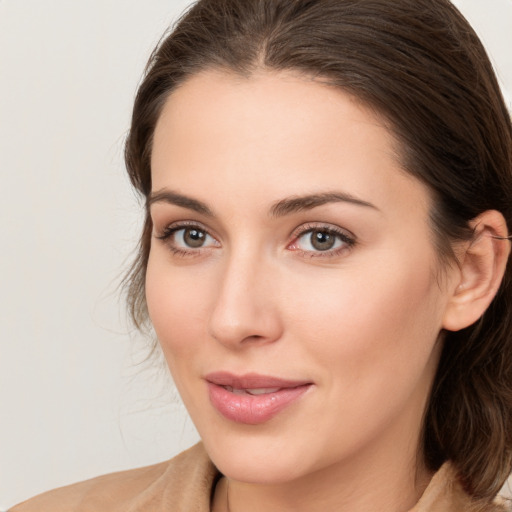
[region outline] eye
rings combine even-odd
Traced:
[[[155,236],[160,240],[164,240],[173,252],[180,255],[185,255],[197,253],[201,249],[220,246],[217,240],[212,236],[203,228],[197,225],[186,225],[180,224],[166,227],[161,235]]]
[[[189,227],[187,228],[182,228],[177,230],[173,232],[174,238],[174,243],[179,246],[183,247],[194,248],[198,248],[202,247],[208,243],[211,238],[205,231],[195,227]]]
[[[315,230],[303,235],[299,239],[299,245],[304,245],[303,250],[311,250],[326,251],[340,246],[342,242],[337,235],[330,232],[326,231]]]
[[[352,247],[355,243],[354,237],[338,228],[327,226],[302,226],[299,230],[289,249],[301,251],[303,254],[313,256],[336,256],[341,252]]]

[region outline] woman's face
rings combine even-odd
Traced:
[[[153,147],[151,215],[154,226],[146,280],[146,293],[150,316],[177,387],[214,463],[231,478],[248,482],[286,482],[323,470],[383,464],[390,471],[415,459],[423,413],[439,355],[438,335],[442,327],[450,279],[440,276],[428,220],[429,193],[421,183],[401,170],[392,136],[377,116],[339,90],[291,73],[260,72],[249,79],[210,70],[192,78],[170,96],[156,128]]]

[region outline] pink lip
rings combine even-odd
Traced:
[[[313,384],[309,381],[295,381],[254,374],[249,374],[238,376],[225,372],[209,373],[205,378],[208,384],[209,396],[212,405],[225,417],[234,422],[254,425],[266,422],[301,397]],[[255,395],[247,394],[236,394],[225,387],[239,390],[269,388],[279,388],[278,390],[267,393]]]

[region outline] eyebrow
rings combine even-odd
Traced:
[[[344,192],[326,192],[297,196],[292,196],[281,200],[273,204],[270,210],[270,217],[280,217],[305,210],[309,210],[325,204],[343,202],[352,204],[363,207],[379,210],[375,205]],[[214,214],[207,204],[201,201],[176,192],[164,189],[150,194],[147,203],[149,209],[154,203],[163,202],[192,210],[208,217],[214,217]]]
[[[208,217],[213,217],[214,215],[211,209],[203,202],[173,191],[165,190],[161,190],[154,193],[151,193],[147,201],[147,206],[148,210],[153,204],[160,202],[171,204],[195,211]]]
[[[375,205],[344,192],[327,192],[300,196],[293,196],[279,201],[272,206],[271,211],[271,216],[278,217],[301,211],[312,209],[325,204],[332,203],[344,202],[360,206],[379,210]]]

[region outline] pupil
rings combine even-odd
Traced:
[[[195,248],[200,247],[203,245],[205,237],[205,233],[199,230],[194,228],[190,228],[185,230],[184,237],[185,241],[188,246]]]
[[[312,237],[312,244],[315,249],[322,251],[328,250],[332,248],[335,242],[335,237],[329,233],[324,231],[316,231],[318,232],[313,232]]]

